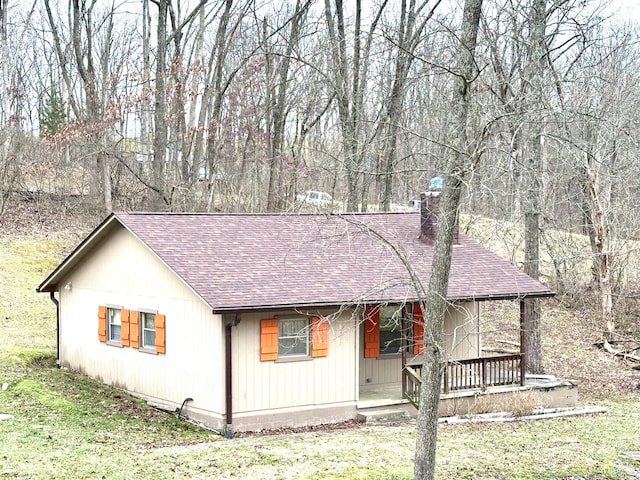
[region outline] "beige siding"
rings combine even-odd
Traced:
[[[401,382],[402,360],[400,355],[383,356],[376,358],[364,358],[364,325],[361,318],[359,328],[359,341],[358,345],[359,357],[359,369],[360,367],[359,382],[359,386],[372,385],[392,384]]]
[[[363,355],[360,361],[360,385],[374,385],[396,383],[400,384],[401,378],[402,362],[400,356],[394,356],[390,358],[378,357],[380,358],[364,358]]]
[[[294,361],[260,361],[260,320],[264,318],[276,318],[291,312],[266,314],[243,314],[240,322],[233,330],[232,337],[233,365],[233,405],[234,419],[240,419],[251,414],[263,415],[267,412],[274,414],[289,410],[296,411],[321,407],[355,404],[357,392],[356,387],[357,365],[354,354],[356,333],[355,322],[349,312],[331,319],[329,334],[329,347],[328,356]]]
[[[454,359],[475,358],[480,356],[479,313],[479,304],[476,302],[467,302],[449,306],[444,327],[444,337],[445,347],[450,359]]]
[[[79,370],[108,384],[114,385],[157,402],[172,405],[180,405],[186,397],[194,398],[187,408],[194,412],[206,413],[214,418],[222,416],[224,399],[222,326],[220,316],[214,315],[202,300],[182,282],[151,252],[124,229],[119,229],[110,237],[109,242],[98,245],[93,253],[61,283],[61,365]],[[99,341],[97,311],[99,305],[121,306],[130,310],[150,309],[166,315],[166,354],[150,354],[133,348],[112,346]],[[212,375],[203,372],[222,372]]]

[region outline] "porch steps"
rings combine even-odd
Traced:
[[[361,422],[372,424],[380,424],[400,422],[408,420],[410,416],[407,410],[403,408],[382,408],[378,409],[370,409],[360,410],[357,417]]]

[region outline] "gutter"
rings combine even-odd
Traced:
[[[50,295],[50,299],[54,304],[56,308],[56,366],[59,370],[61,368],[60,361],[60,312],[59,301],[55,297],[55,292],[51,290]]]
[[[417,297],[407,297],[400,299],[385,298],[379,299],[365,299],[323,302],[312,303],[280,304],[272,304],[222,307],[212,307],[211,314],[226,314],[242,312],[251,312],[262,311],[266,312],[287,310],[292,309],[302,309],[339,308],[343,306],[358,306],[368,304],[383,303],[387,304],[400,305],[410,303],[415,303],[422,300]],[[539,298],[550,298],[555,296],[555,292],[551,291],[542,291],[540,292],[492,295],[466,296],[457,296],[447,297],[447,302],[486,301],[517,300]]]

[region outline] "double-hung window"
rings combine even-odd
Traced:
[[[107,337],[109,342],[121,342],[121,310],[116,308],[107,308],[108,329],[108,333]]]
[[[146,349],[150,349],[155,350],[156,346],[156,336],[155,317],[155,313],[145,312],[140,312],[140,318],[142,334],[142,347]]]
[[[291,317],[264,319],[260,321],[260,361],[291,360],[298,360],[308,358],[327,357],[329,348],[329,322],[327,318],[317,316],[307,317]]]
[[[280,319],[278,323],[278,357],[305,356],[309,355],[309,318],[294,318],[292,319]]]

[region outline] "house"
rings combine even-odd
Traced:
[[[230,432],[337,422],[354,418],[366,394],[391,387],[399,398],[415,396],[423,333],[422,314],[415,282],[428,284],[439,195],[423,194],[421,212],[327,215],[158,213],[112,213],[38,286],[38,292],[48,292],[57,306],[59,365],[85,374],[221,430]],[[480,305],[482,301],[550,296],[551,290],[463,234],[456,234],[449,284],[445,339],[450,368],[445,373],[444,394],[524,383],[521,355],[483,358],[479,328]]]

